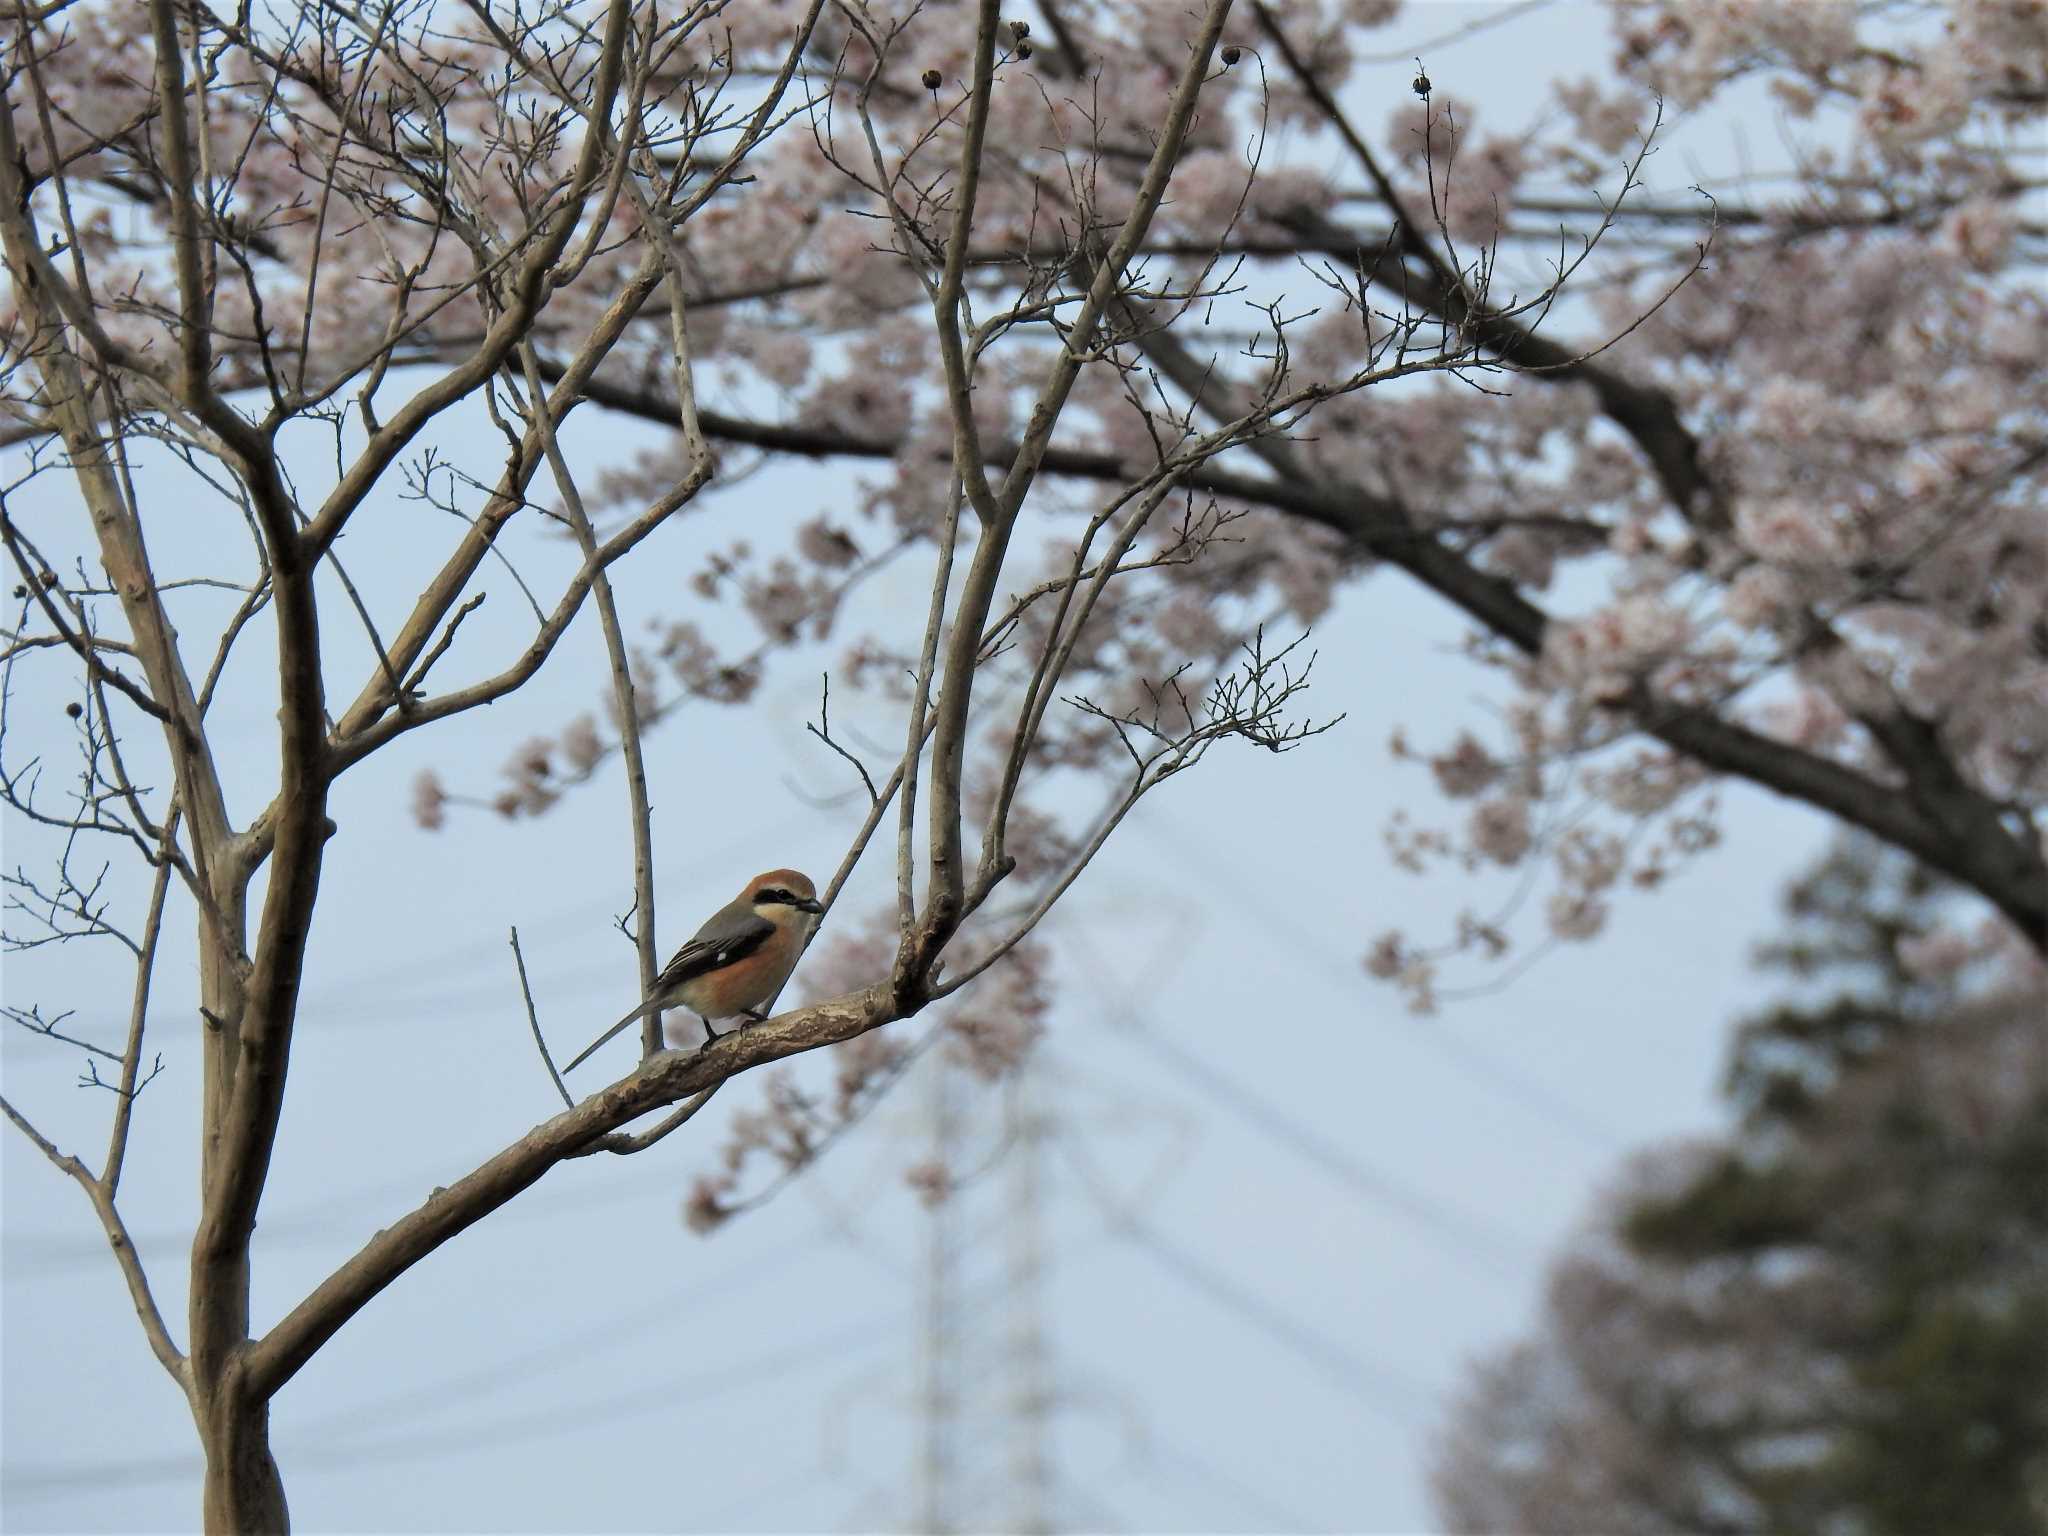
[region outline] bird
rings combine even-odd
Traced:
[[[740,1016],[762,1020],[758,1009],[775,998],[793,970],[816,919],[824,910],[811,879],[794,869],[781,868],[754,876],[734,900],[715,913],[678,949],[659,974],[647,999],[609,1028],[562,1069],[566,1074],[624,1029],[651,1012],[683,1007],[696,1014],[704,1027],[707,1045],[717,1038],[711,1020]]]

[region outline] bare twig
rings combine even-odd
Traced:
[[[513,952],[519,980],[533,1038],[547,1071],[566,1107],[573,1107],[574,1101],[552,1059],[539,1024],[516,927],[510,929],[510,946]]]
[[[14,1005],[0,1006],[0,1014],[32,1033],[80,1048],[101,1058],[117,1062],[122,1061],[122,1053],[102,1047],[87,1040],[64,1033],[57,1027],[71,1017],[74,1010],[67,1010],[48,1020],[42,1018],[39,1006],[33,1005],[25,1009]]]
[[[450,648],[463,621],[485,602],[487,594],[481,591],[461,605],[449,619],[440,637],[433,647],[424,654],[405,682],[402,697],[411,697],[418,693],[432,668]]]
[[[817,724],[806,723],[805,730],[815,736],[830,749],[854,767],[873,806],[878,804],[880,799],[868,770],[856,755],[831,737],[829,721],[829,673],[821,674],[820,718]]]
[[[609,581],[601,564],[592,570],[591,591],[600,621],[610,667],[615,719],[626,768],[629,819],[634,853],[634,891],[639,920],[636,931],[640,997],[651,997],[660,963],[656,946],[651,819],[640,730],[640,714],[631,662]],[[526,338],[518,350],[532,404],[530,422],[539,432],[573,534],[589,565],[597,559],[598,541],[557,438],[532,341]],[[641,1037],[643,1058],[662,1049],[659,1010],[642,1020]]]

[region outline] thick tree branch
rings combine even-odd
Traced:
[[[931,879],[922,929],[927,960],[951,936],[968,907],[961,857],[961,781],[968,715],[981,638],[1020,511],[1048,451],[1055,428],[1101,323],[1126,282],[1126,269],[1144,239],[1177,163],[1232,0],[1210,0],[1181,70],[1158,141],[1129,210],[1096,269],[1087,295],[1062,337],[1062,345],[1036,397],[1019,446],[1000,489],[997,519],[984,524],[961,592],[947,646],[933,751],[928,841]],[[956,394],[949,403],[956,414],[972,406]]]
[[[1908,794],[1838,763],[1762,735],[1706,709],[1657,699],[1640,686],[1617,706],[1644,731],[1708,767],[1737,775],[1870,831],[1978,890],[2008,915],[2035,946],[2048,952],[2048,870],[2000,822],[1990,801],[1954,776],[1952,765],[1934,790]],[[1288,443],[1263,438],[1247,446],[1293,486],[1288,511],[1338,530],[1423,583],[1527,655],[1540,656],[1549,616],[1508,581],[1479,570],[1468,558],[1434,537],[1417,538],[1413,516],[1399,504],[1307,470]],[[1172,335],[1153,331],[1141,343],[1166,375],[1216,416],[1230,411],[1233,402],[1212,371]],[[1946,821],[1931,816],[1919,800],[1942,804]],[[1952,836],[1952,827],[1968,826],[1968,838]]]
[[[1664,390],[1636,383],[1562,345],[1539,336],[1517,322],[1475,305],[1467,285],[1431,242],[1427,222],[1412,217],[1376,158],[1317,74],[1299,54],[1263,0],[1256,0],[1255,13],[1300,86],[1359,164],[1392,218],[1400,254],[1414,263],[1403,296],[1454,324],[1467,327],[1494,355],[1522,369],[1541,370],[1552,380],[1584,382],[1593,388],[1604,412],[1635,440],[1651,464],[1672,503],[1684,516],[1715,528],[1726,526],[1727,510],[1704,473],[1697,442],[1680,419],[1674,399]],[[1274,221],[1296,233],[1310,247],[1348,263],[1362,250],[1379,249],[1378,239],[1347,230],[1319,211],[1302,206]]]
[[[988,119],[993,96],[995,37],[999,24],[999,0],[980,0],[967,116],[953,192],[952,222],[945,244],[945,260],[931,306],[944,374],[954,449],[954,469],[979,520],[988,528],[1003,519],[990,487],[972,407],[972,366],[963,342],[964,277],[969,256]]]
[[[539,1180],[551,1169],[641,1115],[710,1090],[748,1069],[852,1038],[915,1012],[901,1009],[891,987],[886,985],[797,1010],[725,1035],[695,1052],[665,1051],[645,1060],[634,1073],[542,1124],[378,1234],[250,1348],[246,1363],[248,1389],[264,1397],[274,1394],[344,1324],[413,1265]]]

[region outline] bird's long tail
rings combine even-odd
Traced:
[[[637,1007],[606,1030],[581,1052],[561,1069],[564,1074],[573,1069],[622,1031],[661,1005],[651,1000]]]

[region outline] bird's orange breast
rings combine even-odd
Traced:
[[[788,938],[778,933],[750,955],[686,982],[676,993],[681,1004],[708,1019],[730,1017],[762,1005],[778,991],[793,967],[796,945]]]

